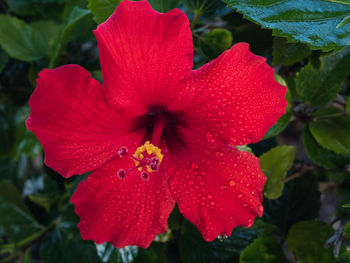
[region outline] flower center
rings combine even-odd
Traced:
[[[156,146],[155,146],[148,141],[145,141],[147,142],[143,145],[137,148],[135,152],[131,158],[135,161],[135,166],[140,166],[138,165],[143,164],[143,166],[142,167],[138,167],[138,171],[142,171],[145,167],[149,173],[150,172],[157,171],[161,162],[163,158],[163,154],[161,153],[161,149]]]
[[[154,145],[154,144],[158,145],[160,141],[162,132],[167,121],[163,118],[159,118],[154,124],[152,140],[152,144],[150,141],[146,141],[142,146],[138,147],[133,155],[129,157],[135,162],[135,166],[127,170],[121,169],[117,172],[118,179],[125,179],[126,175],[136,169],[139,171],[142,179],[147,180],[149,179],[149,174],[158,170],[163,158],[163,154],[161,153],[161,149]],[[121,157],[127,156],[128,150],[124,145],[118,151],[118,155]]]
[[[149,179],[149,174],[158,170],[163,158],[163,154],[161,153],[161,149],[147,141],[146,140],[145,144],[137,148],[134,154],[130,158],[135,161],[135,166],[127,170],[121,169],[117,172],[118,178],[123,179],[125,178],[127,174],[136,169],[141,172],[140,174],[142,179],[147,180]],[[124,146],[119,149],[118,153],[122,158],[127,154],[127,150],[125,146]]]

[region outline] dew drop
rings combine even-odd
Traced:
[[[246,226],[251,227],[253,224],[253,220],[251,219],[248,220],[248,225]]]
[[[259,211],[262,212],[264,211],[264,209],[262,205],[259,205],[258,208]]]
[[[228,236],[225,234],[219,234],[217,238],[220,242],[223,242],[227,240]]]
[[[233,187],[237,184],[236,183],[234,180],[230,180],[229,183],[230,186]]]
[[[210,203],[211,206],[214,206],[215,204],[214,200],[213,202],[212,200]]]
[[[240,200],[243,196],[241,193],[237,195],[237,196]]]
[[[209,198],[207,199],[212,199],[214,197],[210,194],[209,193],[207,197]]]

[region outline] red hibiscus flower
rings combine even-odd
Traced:
[[[29,101],[31,113],[27,121],[27,128],[34,132],[42,144],[45,152],[45,163],[65,177],[93,171],[86,181],[81,182],[71,200],[81,220],[78,226],[84,239],[91,239],[98,243],[109,241],[116,247],[131,245],[148,247],[156,235],[167,230],[167,219],[176,202],[182,214],[200,230],[205,240],[210,241],[221,235],[229,236],[235,226],[251,226],[255,217],[263,214],[262,191],[266,179],[259,166],[259,160],[250,153],[237,150],[234,146],[257,142],[285,111],[286,103],[285,96],[286,88],[275,82],[273,70],[265,63],[265,59],[250,53],[248,44],[240,43],[235,45],[216,59],[197,70],[192,70],[193,56],[192,36],[187,16],[177,8],[165,14],[155,12],[145,0],[137,2],[125,0],[118,7],[112,16],[95,31],[98,43],[103,77],[103,85],[93,79],[89,72],[77,65],[66,65],[53,70],[46,69],[40,72],[37,87]]]

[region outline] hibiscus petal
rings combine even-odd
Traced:
[[[119,179],[116,172],[121,168],[126,170],[134,166],[134,162],[130,159],[125,157],[110,162],[94,172],[88,177],[86,181],[80,183],[71,200],[76,207],[75,211],[79,215],[81,220],[78,226],[82,235],[83,239],[93,240],[97,243],[110,242],[116,247],[119,248],[129,245],[136,245],[145,248],[149,246],[157,234],[164,232],[168,229],[167,219],[174,206],[174,201],[169,193],[168,178],[162,171],[150,173],[148,181],[141,179],[139,171],[135,170],[127,175],[124,179]]]
[[[216,59],[210,62],[199,69],[194,71],[188,80],[182,93],[178,95],[181,100],[169,107],[170,111],[182,111],[186,112],[187,124],[190,129],[200,135],[209,142],[214,143],[223,142],[224,144],[241,145],[258,142],[272,125],[276,123],[279,117],[284,114],[287,104],[285,97],[287,89],[283,86],[277,83],[274,78],[274,71],[265,63],[266,59],[255,55],[250,52],[248,44],[244,43],[239,43],[234,46]]]
[[[239,226],[252,226],[255,216],[262,216],[263,211],[262,202],[262,192],[266,178],[262,172],[259,165],[259,159],[247,152],[238,151],[236,148],[227,146],[221,149],[215,149],[205,148],[205,145],[193,136],[192,148],[184,148],[178,147],[183,151],[180,153],[173,153],[169,152],[167,158],[168,170],[170,181],[171,194],[177,203],[182,214],[198,228],[206,241],[212,241],[220,235],[225,235],[230,236],[234,227]]]
[[[130,121],[131,117],[121,110],[112,110],[105,104],[100,83],[92,78],[89,72],[77,65],[66,65],[53,70],[42,70],[37,81],[37,87],[30,99],[29,104],[31,109],[31,113],[26,123],[28,129],[34,132],[43,146],[45,153],[45,163],[50,167],[66,177],[87,172],[95,169],[113,157],[117,156],[118,149],[122,146],[130,147],[140,144],[143,135],[129,132]]]
[[[178,82],[190,74],[192,67],[193,53],[192,36],[187,17],[181,10],[176,9],[164,14],[154,11],[146,0],[135,2],[126,0],[119,4],[113,15],[104,23],[99,25],[95,33],[98,43],[103,76],[108,102],[112,105],[123,105],[131,110],[144,113],[149,105],[164,106],[176,96],[174,90],[178,88]]]

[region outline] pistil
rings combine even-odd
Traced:
[[[156,119],[156,121],[154,125],[152,139],[152,144],[150,141],[146,141],[144,145],[138,147],[133,155],[129,156],[135,163],[135,166],[127,170],[121,169],[117,173],[118,179],[124,179],[127,175],[129,173],[137,169],[140,173],[141,178],[144,180],[149,180],[149,174],[158,170],[163,158],[163,154],[161,153],[161,149],[155,146],[159,144],[161,138],[162,132],[166,124],[166,119],[162,116]],[[127,156],[128,150],[124,145],[118,151],[118,155],[121,157]]]

